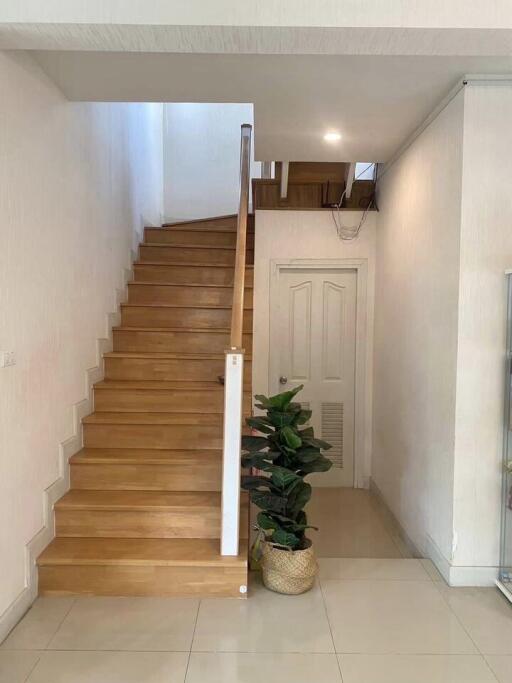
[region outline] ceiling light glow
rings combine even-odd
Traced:
[[[324,136],[324,140],[327,142],[331,143],[338,142],[341,138],[342,137],[340,133],[333,131],[329,131],[331,132],[327,132]]]

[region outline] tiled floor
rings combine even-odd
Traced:
[[[307,508],[310,524],[319,527],[319,531],[310,531],[317,553],[319,557],[374,558],[393,558],[410,557],[410,555],[377,501],[368,491],[360,489],[336,488],[316,488],[313,496]]]
[[[393,531],[385,524],[377,529],[386,536],[375,541],[379,548],[396,546],[394,557],[376,558],[370,541],[379,535],[369,529],[364,543],[351,538],[343,521],[337,543],[332,541],[333,552],[343,552],[348,546],[362,548],[370,557],[321,559],[319,580],[312,592],[299,596],[282,596],[264,590],[257,577],[252,580],[249,600],[221,599],[40,598],[0,648],[0,683],[261,683],[443,683],[512,683],[512,607],[496,589],[448,589],[430,561],[402,558],[403,550],[393,539]],[[363,509],[372,502],[361,498],[354,504]],[[371,523],[358,520],[353,527],[360,530]]]

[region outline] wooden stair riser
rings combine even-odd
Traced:
[[[141,352],[150,353],[154,352],[161,353],[171,352],[184,353],[223,353],[230,344],[230,332],[199,331],[195,332],[182,331],[114,329],[113,334],[114,352]],[[243,339],[244,348],[250,352],[252,345],[252,334],[244,334]]]
[[[174,286],[154,284],[128,283],[128,304],[165,304],[185,306],[218,306],[231,307],[233,298],[233,292],[231,288],[225,287],[195,287],[178,285]],[[252,310],[253,290],[249,288],[245,291],[244,302],[244,307]]]
[[[235,250],[230,248],[194,248],[187,246],[170,246],[140,245],[139,252],[141,261],[158,262],[180,262],[206,264],[221,264],[234,266],[235,256]],[[247,250],[247,263],[252,264],[254,260],[254,251]]]
[[[94,390],[94,411],[119,412],[127,411],[132,412],[183,412],[222,413],[224,409],[224,394],[222,390],[211,391],[189,390],[182,390],[178,391],[150,389],[138,390],[132,388],[125,390],[121,388],[110,389],[102,387]],[[244,413],[249,414],[251,410],[251,395],[245,391],[244,396]]]
[[[236,231],[195,230],[191,230],[174,228],[165,229],[157,228],[145,228],[145,244],[155,243],[160,244],[192,244],[202,246],[217,246],[236,247]],[[254,234],[247,234],[247,247],[254,250]]]
[[[234,268],[230,267],[223,267],[199,265],[182,265],[179,262],[173,265],[161,264],[155,264],[135,263],[133,269],[135,282],[172,282],[177,284],[192,285],[202,284],[207,285],[227,285],[232,286],[234,277]],[[246,271],[245,283],[249,288],[253,283],[253,269],[249,267]]]
[[[129,327],[163,327],[206,328],[210,327],[217,328],[231,328],[231,308],[204,308],[157,306],[146,306],[137,304],[133,306],[121,305],[121,325]],[[247,308],[244,312],[244,332],[251,332],[253,324],[253,311]]]
[[[98,490],[131,490],[154,491],[220,491],[221,485],[221,461],[217,456],[205,457],[201,463],[183,464],[141,464],[71,463],[71,487],[75,489]]]
[[[214,539],[220,538],[221,526],[221,507],[212,505],[208,507],[186,507],[155,510],[121,509],[96,509],[92,507],[88,509],[56,507],[55,512],[56,535],[60,537],[109,538],[157,538],[164,539],[181,538]],[[240,538],[248,538],[248,505],[242,505],[240,511]]]
[[[39,567],[38,576],[39,595],[56,596],[74,595],[184,597],[204,596],[221,597],[246,597],[240,594],[240,586],[247,584],[247,568],[243,567],[163,566],[59,565]]]
[[[161,359],[157,358],[105,357],[105,378],[115,380],[177,380],[192,381],[196,380],[217,381],[218,376],[224,376],[224,358],[212,359]],[[252,363],[248,360],[244,361],[244,382],[251,382]]]
[[[197,449],[204,448],[206,444],[209,448],[222,449],[222,425],[155,425],[133,424],[83,424],[84,446],[91,448],[134,448],[177,449],[184,448]]]
[[[163,511],[72,509],[56,509],[56,535],[64,537],[78,537],[97,538],[101,537],[132,538],[220,538],[220,507],[194,509],[192,508]]]
[[[171,223],[164,223],[162,227],[166,229],[174,230],[174,229],[197,230],[206,230],[210,229],[215,230],[228,230],[236,232],[237,228],[237,215],[228,215],[219,217],[180,221]],[[251,214],[248,221],[248,230],[254,230],[254,216]]]

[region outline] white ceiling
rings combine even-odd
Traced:
[[[387,161],[466,73],[512,74],[512,0],[291,0],[89,0],[0,0],[0,49],[31,49],[45,70],[71,100],[201,102],[254,102],[256,159],[260,160],[296,160]],[[333,128],[344,136],[339,144],[331,146],[323,142],[323,134]]]
[[[71,100],[100,101],[239,102],[253,102],[255,119],[255,151],[257,160],[364,161],[386,161],[429,114],[457,82],[467,73],[512,73],[512,57],[467,57],[270,55],[80,52],[41,51],[35,54],[45,70]],[[339,130],[343,137],[338,145],[329,145],[323,141],[323,134],[330,129]]]

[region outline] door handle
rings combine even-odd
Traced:
[[[288,382],[288,378],[285,376],[281,376],[279,379],[280,384],[284,385],[285,384]]]

